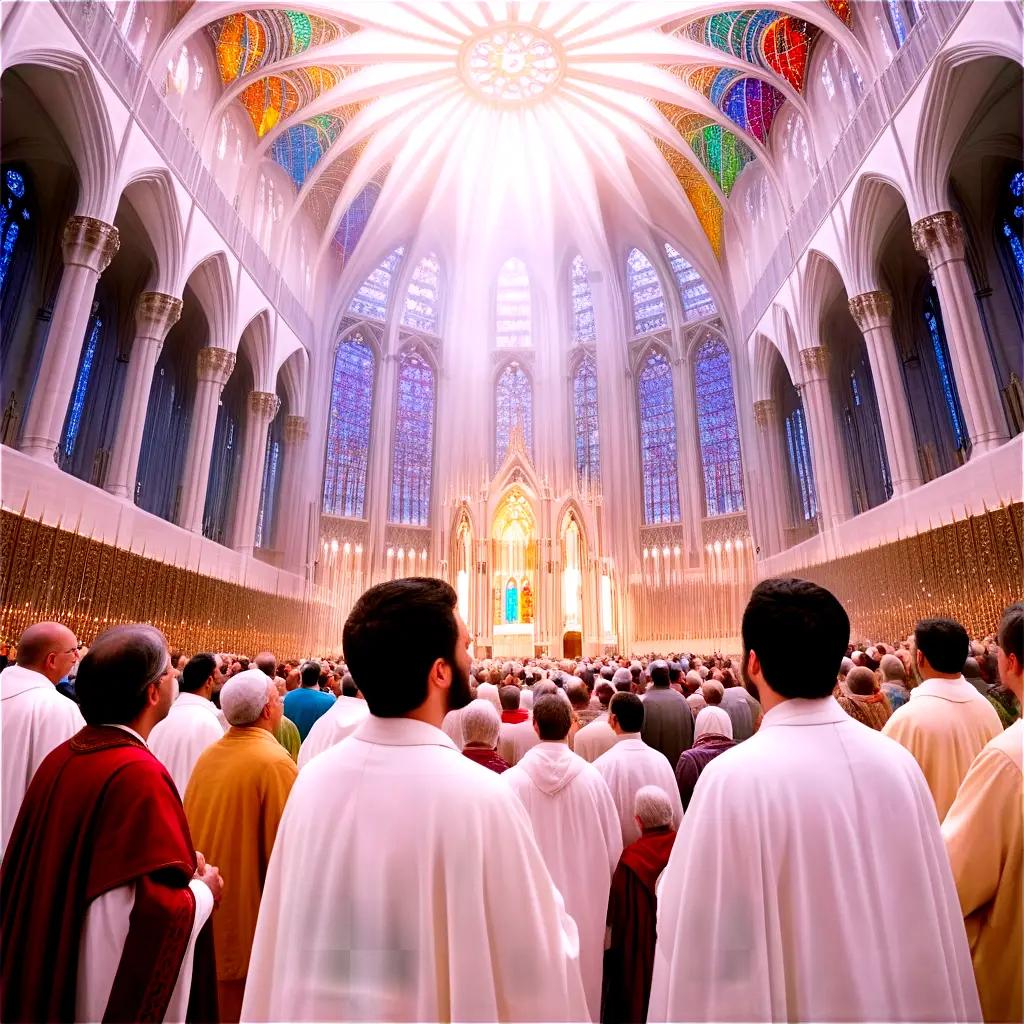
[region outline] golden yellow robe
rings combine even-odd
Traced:
[[[225,882],[222,903],[213,915],[218,981],[240,981],[245,978],[268,864],[285,804],[299,769],[271,732],[258,727],[232,727],[222,739],[205,750],[194,767],[184,798],[184,808],[196,849],[203,853],[209,863],[219,868]]]
[[[1024,1020],[1024,798],[1024,721],[1020,720],[987,744],[972,765],[942,826],[968,935],[983,1014],[986,1022]]]

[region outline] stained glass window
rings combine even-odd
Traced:
[[[530,282],[527,269],[523,261],[512,256],[502,266],[498,275],[496,294],[496,346],[500,348],[523,348],[532,346]]]
[[[596,367],[589,355],[582,360],[573,377],[574,434],[576,467],[579,479],[598,481],[600,477],[600,453],[597,404],[598,392]]]
[[[698,320],[717,315],[717,308],[704,280],[690,263],[669,243],[665,243],[665,251],[678,288],[684,319],[688,321]]]
[[[438,257],[431,252],[420,260],[413,272],[405,299],[401,321],[403,325],[435,335],[439,333],[439,302],[440,268]]]
[[[668,327],[662,288],[655,269],[646,255],[634,247],[627,256],[627,288],[631,298],[634,334],[640,335]]]
[[[651,353],[646,359],[639,375],[637,385],[644,508],[644,519],[647,524],[677,522],[680,518],[680,506],[677,464],[677,445],[672,372],[668,360],[661,353]]]
[[[4,290],[8,275],[18,250],[18,241],[26,229],[31,218],[26,191],[26,183],[23,173],[13,168],[7,168],[4,172],[3,189],[0,195],[0,236],[2,243],[0,250],[0,293]]]
[[[799,517],[804,521],[814,520],[817,515],[817,498],[805,418],[801,403],[785,419],[786,444],[797,497]]]
[[[500,466],[506,456],[513,430],[518,427],[522,432],[526,449],[532,459],[533,445],[532,385],[529,377],[518,363],[511,363],[502,372],[497,382],[495,399],[496,449],[496,463]]]
[[[995,220],[997,249],[999,250],[1009,291],[1019,319],[1024,319],[1024,171],[1018,171],[1012,175],[1005,193],[1000,213]]]
[[[352,256],[366,226],[380,193],[380,186],[374,182],[369,182],[352,202],[340,220],[333,239],[333,245],[347,262]]]
[[[390,288],[393,276],[404,252],[404,247],[398,247],[383,260],[365,280],[349,303],[348,312],[354,316],[368,317],[383,321],[386,317]]]
[[[694,378],[700,450],[703,470],[707,516],[723,515],[743,510],[742,468],[739,436],[729,350],[720,339],[709,335],[696,351],[694,362]]]
[[[577,254],[571,265],[571,286],[573,325],[573,339],[578,344],[586,344],[596,342],[596,331],[592,296],[589,278],[589,270],[581,255]]]
[[[519,622],[519,592],[514,580],[510,579],[506,585],[505,592],[505,622],[510,624]]]
[[[423,357],[414,352],[403,355],[399,371],[389,516],[389,521],[420,526],[428,526],[430,509],[433,451],[435,394],[433,370]]]
[[[934,286],[930,286],[925,295],[923,316],[927,327],[938,369],[943,394],[957,449],[964,449],[967,444],[967,435],[955,382],[950,366],[950,359],[942,321],[938,296]]]
[[[279,475],[281,452],[281,443],[272,430],[268,434],[255,538],[255,547],[269,547],[272,542],[279,492],[280,479]]]
[[[69,411],[61,447],[65,461],[72,457],[81,425],[84,406],[96,353],[103,327],[103,320],[97,315],[92,315],[89,324],[86,343],[81,356],[73,390]]]
[[[339,344],[334,362],[330,413],[328,426],[324,492],[324,511],[329,514],[362,518],[364,510],[375,371],[375,362],[372,350],[358,333]]]
[[[347,122],[336,112],[326,112],[315,116],[283,132],[275,139],[271,149],[272,156],[289,174],[297,188],[301,188],[309,174],[323,155],[338,137]]]

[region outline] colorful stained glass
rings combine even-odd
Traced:
[[[7,168],[4,173],[2,193],[0,192],[0,268],[0,293],[2,293],[11,267],[17,254],[19,237],[23,237],[22,230],[31,219],[31,215],[26,197],[26,185],[24,176],[17,169]]]
[[[736,179],[747,163],[753,159],[753,154],[749,147],[731,131],[703,115],[668,103],[658,102],[657,106],[677,131],[686,139],[696,156],[716,181],[726,196],[730,194]]]
[[[522,432],[526,450],[533,457],[533,408],[532,382],[521,366],[514,362],[505,367],[498,379],[495,394],[495,444],[496,464],[501,465],[506,457],[513,430],[519,428]]]
[[[957,449],[965,449],[968,442],[967,434],[955,381],[952,373],[948,348],[943,325],[938,295],[934,286],[930,286],[925,295],[923,316],[926,324],[939,373],[942,390]]]
[[[637,379],[637,387],[645,524],[679,522],[680,508],[677,462],[677,447],[673,384],[671,366],[662,353],[651,353],[646,359]]]
[[[704,280],[692,265],[670,243],[665,243],[665,250],[679,293],[684,319],[688,322],[717,315],[717,307]]]
[[[287,171],[297,188],[301,188],[309,174],[340,134],[348,119],[341,110],[317,115],[285,131],[275,139],[271,149],[272,158]]]
[[[343,77],[339,69],[312,66],[288,71],[280,75],[260,78],[248,85],[239,95],[238,99],[248,114],[258,137],[262,138],[280,122],[290,117],[298,110],[338,83]]]
[[[374,353],[357,332],[339,343],[333,367],[330,413],[327,434],[323,509],[327,514],[360,518],[364,516],[371,418],[372,414],[375,370]]]
[[[886,0],[885,7],[891,29],[898,47],[902,47],[909,35],[911,29],[921,17],[920,0]]]
[[[802,90],[811,41],[817,36],[818,30],[812,30],[807,22],[791,17],[783,17],[772,23],[766,31],[762,44],[765,59],[769,67],[786,80],[798,91]]]
[[[496,291],[496,314],[495,343],[497,348],[524,348],[532,346],[530,281],[525,262],[515,257],[509,257],[499,270]]]
[[[573,339],[578,345],[596,342],[596,331],[593,304],[589,276],[589,270],[581,255],[577,254],[573,260],[570,273],[573,325]]]
[[[836,16],[848,27],[852,27],[853,19],[852,5],[850,0],[826,0],[827,5]]]
[[[430,253],[420,259],[413,272],[406,295],[401,322],[405,326],[435,335],[439,333],[440,287],[440,264],[436,254]]]
[[[270,433],[267,442],[254,545],[258,548],[269,547],[272,542],[276,508],[279,495],[281,442]]]
[[[721,258],[723,215],[722,206],[717,196],[692,163],[677,150],[656,139],[656,144],[675,174],[692,206],[717,258]]]
[[[435,391],[433,370],[423,357],[414,352],[403,355],[398,375],[395,432],[393,444],[393,456],[389,516],[391,522],[422,526],[428,525],[430,510],[434,429]]]
[[[504,610],[505,622],[511,624],[519,622],[519,592],[514,580],[510,579],[506,585],[505,590],[505,599]]]
[[[363,282],[350,302],[347,311],[351,315],[376,319],[382,321],[386,319],[390,288],[394,274],[404,253],[404,247],[398,247],[386,257],[380,263]]]
[[[798,404],[785,419],[785,427],[787,450],[798,503],[798,512],[804,521],[816,519],[818,509],[815,484],[803,406]]]
[[[730,355],[726,345],[719,339],[710,335],[698,347],[694,360],[694,379],[700,451],[703,470],[706,512],[709,517],[741,511],[744,505],[739,431],[735,403]]]
[[[588,355],[580,363],[573,377],[574,440],[577,475],[583,481],[600,481],[600,452],[598,418],[598,387],[596,367]]]
[[[340,220],[332,242],[337,251],[343,256],[346,262],[351,258],[368,222],[381,191],[380,186],[374,182],[369,182],[352,202]]]
[[[81,356],[73,390],[70,407],[61,447],[65,460],[72,457],[81,425],[85,401],[98,345],[103,327],[103,321],[96,314],[90,320],[86,343]]]
[[[745,77],[736,82],[725,96],[720,106],[723,112],[735,123],[763,144],[767,142],[774,119],[784,101],[782,94],[767,82],[757,78]]]
[[[655,269],[646,255],[635,247],[628,253],[626,264],[627,289],[631,299],[634,335],[640,335],[666,328],[668,324],[662,288]]]

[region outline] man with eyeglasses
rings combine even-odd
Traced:
[[[25,793],[37,768],[53,749],[77,733],[86,724],[75,702],[57,692],[56,686],[77,662],[79,646],[75,633],[59,623],[42,621],[27,628],[19,640],[17,664],[8,666],[0,675],[0,722],[2,726],[2,834],[0,838],[0,856],[5,850]]]

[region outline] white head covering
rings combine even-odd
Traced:
[[[238,726],[249,726],[257,720],[268,703],[269,697],[268,689],[271,681],[268,676],[258,669],[249,669],[233,676],[222,688],[220,692],[221,709],[230,725]]]
[[[533,706],[534,695],[533,690],[525,686],[520,693],[520,709],[531,710]]]
[[[614,672],[612,679],[612,684],[615,685],[621,682],[626,682],[631,683],[633,678],[630,670],[624,667],[620,667]]]
[[[487,746],[494,747],[497,742],[500,725],[500,717],[489,700],[478,698],[470,702],[462,712],[461,720],[464,743],[481,743]]]
[[[499,689],[496,685],[488,682],[479,684],[477,688],[477,697],[488,701],[495,706],[499,713],[501,708],[500,704]]]
[[[697,740],[708,734],[718,735],[733,739],[732,723],[727,712],[719,707],[708,706],[702,709],[698,714],[696,719],[694,740]]]

